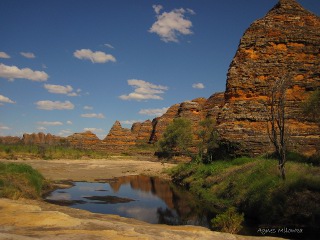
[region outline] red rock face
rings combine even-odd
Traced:
[[[254,22],[244,34],[236,54],[229,68],[225,98],[226,103],[218,119],[220,123],[220,132],[224,138],[241,143],[244,150],[251,155],[257,155],[263,153],[267,150],[272,150],[266,129],[268,113],[266,109],[270,88],[276,80],[286,78],[291,85],[286,93],[286,109],[292,143],[292,150],[310,155],[318,151],[320,146],[319,137],[320,133],[319,126],[305,118],[302,113],[301,103],[316,89],[320,87],[320,18],[305,10],[295,0],[281,0],[265,17]]]
[[[136,143],[148,143],[150,139],[153,128],[152,122],[149,120],[144,121],[146,122],[140,123],[134,123],[132,126],[131,131],[135,137],[136,139]]]
[[[96,135],[89,131],[85,131],[87,132],[79,133],[74,133],[74,134],[67,137],[66,139],[69,144],[73,147],[83,149],[91,149],[96,150],[94,149],[99,149],[101,142],[101,141]]]
[[[116,152],[125,150],[129,147],[135,145],[135,137],[133,133],[132,133],[130,129],[122,128],[120,121],[116,121],[109,132],[109,133],[103,141],[103,145],[107,148],[106,149],[112,152]]]
[[[41,132],[40,133],[36,133],[28,134],[27,133],[23,134],[22,141],[24,144],[31,145],[35,144],[36,145],[59,145],[62,138],[60,137],[49,134],[45,134]]]
[[[0,143],[3,144],[16,144],[21,143],[21,139],[19,137],[7,136],[1,136],[0,139]]]

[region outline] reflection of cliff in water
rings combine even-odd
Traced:
[[[136,176],[126,176],[115,179],[109,182],[110,186],[115,192],[119,191],[122,185],[130,184],[131,188],[137,190],[145,192],[149,192],[163,200],[166,204],[166,208],[159,207],[157,210],[158,220],[158,224],[183,225],[187,224],[190,225],[199,225],[209,227],[209,223],[212,216],[208,211],[203,204],[198,201],[195,197],[188,192],[182,189],[180,189],[163,180],[159,178],[156,178],[140,175]]]

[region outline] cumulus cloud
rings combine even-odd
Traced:
[[[78,59],[89,60],[93,63],[105,63],[110,61],[112,62],[116,62],[116,60],[114,56],[110,54],[107,54],[103,52],[99,51],[94,52],[89,49],[83,49],[79,50],[76,50],[73,55]]]
[[[93,107],[91,106],[84,106],[83,109],[86,110],[93,110]]]
[[[194,33],[191,30],[192,22],[186,18],[186,14],[194,15],[196,13],[191,9],[185,9],[181,8],[179,9],[175,9],[169,12],[164,12],[160,15],[160,11],[164,8],[160,5],[153,5],[153,8],[156,14],[157,21],[153,24],[149,30],[150,33],[155,33],[159,35],[162,41],[167,42],[178,42],[178,35],[189,35]]]
[[[69,125],[72,125],[73,123],[73,122],[69,120],[70,121],[65,122]]]
[[[196,83],[192,85],[193,88],[198,89],[204,89],[205,87],[203,83]]]
[[[104,130],[100,128],[86,128],[82,129],[85,131],[89,131],[95,133],[99,133],[104,132]]]
[[[168,87],[159,85],[156,85],[149,82],[144,81],[144,80],[131,79],[129,80],[128,81],[128,85],[132,86],[134,88],[134,92],[131,93],[127,95],[123,95],[119,96],[120,99],[125,100],[136,100],[138,101],[152,99],[158,100],[162,100],[163,98],[159,95],[162,94],[167,90],[168,90]]]
[[[9,98],[2,95],[0,95],[0,102],[9,103],[13,103],[11,104],[16,103],[14,101]]]
[[[160,116],[164,114],[169,108],[163,107],[164,108],[154,109],[141,109],[139,112],[139,114],[153,116]]]
[[[58,85],[48,84],[44,84],[44,88],[48,90],[48,92],[58,94],[64,94],[70,96],[78,96],[78,93],[76,93],[80,91],[74,92],[72,86],[68,85],[66,86]]]
[[[8,59],[11,58],[8,54],[4,52],[0,52],[0,58]]]
[[[60,136],[66,136],[64,137],[71,135],[73,132],[69,129],[65,129],[67,130],[62,130],[57,134]]]
[[[90,113],[88,114],[81,114],[81,117],[88,118],[95,118],[102,119],[106,117],[101,113],[97,114],[98,113]]]
[[[131,124],[138,122],[142,122],[138,120],[124,120],[119,122],[124,125],[133,125]]]
[[[36,128],[38,129],[36,130],[41,131],[46,131],[48,129],[43,126],[41,126]]]
[[[21,55],[26,58],[32,59],[36,57],[34,54],[35,53],[27,52],[20,52]]]
[[[6,78],[12,81],[17,78],[23,79],[27,79],[33,81],[38,81],[40,82],[45,81],[47,80],[49,76],[43,71],[34,71],[29,68],[25,68],[19,69],[18,67],[14,66],[9,66],[2,64],[0,64],[0,77]]]
[[[163,9],[163,6],[161,5],[154,5],[152,6],[157,15],[159,15],[161,10]]]
[[[51,122],[45,121],[39,121],[41,122],[37,122],[37,124],[47,126],[59,126],[63,125],[63,123],[58,121]]]
[[[9,130],[12,129],[7,126],[0,124],[0,130]]]
[[[44,101],[39,101],[34,104],[36,104],[38,109],[47,110],[70,110],[74,109],[74,105],[69,101],[62,102],[58,101],[42,100]]]

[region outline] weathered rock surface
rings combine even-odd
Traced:
[[[150,120],[147,120],[141,123],[138,122],[133,124],[131,130],[131,131],[135,137],[136,144],[137,143],[148,143],[150,139],[153,128],[152,123]]]
[[[90,131],[85,131],[87,132],[79,133],[75,133],[71,135],[66,138],[66,142],[71,146],[76,148],[85,149],[99,149],[101,144],[101,140],[94,134]]]
[[[0,143],[3,144],[16,144],[21,143],[21,139],[19,137],[9,136],[2,136],[4,137],[0,137]]]
[[[115,152],[124,150],[131,146],[135,145],[135,137],[133,133],[132,133],[130,129],[124,128],[122,127],[120,122],[116,121],[109,132],[109,133],[103,141],[103,143],[108,150]]]
[[[213,232],[205,228],[193,226],[177,226],[155,225],[149,224],[132,219],[128,219],[113,215],[107,215],[92,213],[86,211],[64,207],[37,201],[27,200],[23,200],[17,201],[0,198],[1,217],[0,220],[0,239],[91,239],[144,239],[148,240],[179,239],[207,239],[213,240],[217,239],[222,240],[260,239],[257,237],[249,237],[217,232]],[[263,239],[278,239],[276,238],[266,237]]]
[[[245,33],[241,40],[238,50],[229,68],[225,98],[225,104],[218,119],[220,132],[223,138],[241,143],[244,153],[251,155],[257,155],[272,149],[267,132],[268,111],[266,109],[271,86],[279,79],[286,78],[290,85],[286,93],[286,109],[292,143],[292,150],[311,155],[320,149],[320,131],[319,126],[303,116],[301,104],[314,90],[320,87],[320,18],[304,9],[294,0],[282,0],[263,18],[254,22]]]
[[[50,133],[46,134],[45,134],[41,132],[37,133],[27,134],[28,133],[23,134],[22,141],[24,144],[31,145],[33,144],[38,145],[55,145],[60,144],[60,142],[62,138],[58,136],[52,135]]]

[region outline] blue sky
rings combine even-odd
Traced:
[[[116,120],[120,120],[124,127],[131,127],[131,122],[152,119],[174,104],[199,97],[208,97],[215,92],[225,90],[226,76],[229,65],[237,49],[240,38],[253,21],[264,16],[277,2],[277,0],[225,0],[221,1],[207,0],[67,0],[0,0],[0,31],[0,135],[20,136],[24,133],[41,132],[64,136],[77,132],[91,130],[101,138],[105,137]],[[299,4],[320,16],[320,0],[299,0]]]

